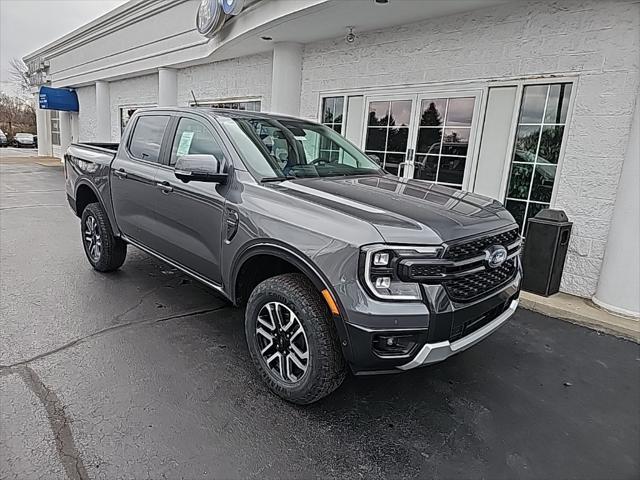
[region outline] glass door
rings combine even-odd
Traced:
[[[377,157],[385,170],[399,176],[406,175],[408,165],[412,158],[412,151],[409,147],[412,143],[412,136],[414,132],[411,121],[414,116],[415,95],[406,95],[404,96],[372,97],[367,98],[367,117],[365,123],[365,152],[369,155]]]
[[[464,92],[453,94],[419,94],[367,97],[364,139],[364,149],[367,154],[378,157],[385,170],[401,177],[425,180],[458,188],[462,188],[468,176],[473,148],[473,138],[479,94],[475,92]]]
[[[419,106],[415,123],[417,131],[415,147],[415,158],[408,172],[413,178],[430,181],[460,189],[465,183],[467,173],[470,169],[474,128],[474,115],[476,110],[477,96],[457,96],[421,95],[418,100]]]

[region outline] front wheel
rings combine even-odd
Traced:
[[[82,240],[86,256],[95,270],[102,272],[110,272],[118,269],[125,261],[127,249],[126,243],[122,240],[114,235],[106,213],[103,208],[99,203],[92,203],[87,205],[82,214],[81,221]]]
[[[284,274],[264,280],[254,289],[248,301],[245,317],[245,332],[251,357],[263,379],[271,391],[288,401],[298,404],[310,404],[324,397],[339,387],[346,375],[346,367],[335,328],[327,307],[318,292],[305,276],[298,274]]]

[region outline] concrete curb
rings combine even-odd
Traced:
[[[520,298],[520,305],[524,308],[549,316],[564,320],[599,331],[610,334],[640,343],[640,319],[617,316],[598,307],[589,300],[561,293],[548,297],[544,297],[522,291]]]

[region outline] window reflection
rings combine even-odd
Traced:
[[[572,85],[568,83],[557,84],[529,85],[524,87],[508,185],[507,190],[506,206],[521,227],[521,233],[526,236],[526,221],[544,208],[548,208],[551,200],[562,143]]]
[[[397,175],[399,171],[399,164],[405,161],[408,144],[409,125],[411,118],[412,100],[399,100],[395,101],[383,101],[371,102],[369,106],[367,124],[367,132],[365,142],[366,154],[375,155],[381,159],[383,167],[389,172]]]
[[[343,95],[336,97],[327,97],[323,99],[321,114],[322,123],[336,132],[342,135],[343,123],[344,99]],[[332,161],[340,161],[340,148],[333,142],[331,142],[326,139],[321,139],[320,151],[322,157]],[[343,157],[343,161],[348,160]]]
[[[549,85],[532,85],[524,87],[519,123],[529,123],[538,124],[542,122],[548,89]]]
[[[421,110],[420,123],[416,145],[416,159],[414,173],[415,178],[442,183],[452,186],[461,187],[464,177],[464,172],[471,132],[471,127],[475,102],[475,97],[461,97],[459,98],[446,98],[426,99],[421,102]]]

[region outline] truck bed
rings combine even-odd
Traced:
[[[103,165],[109,165],[113,160],[117,152],[120,143],[72,143],[67,151],[66,158],[73,163],[77,163],[77,160]]]

